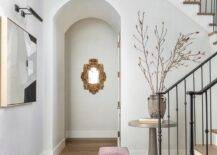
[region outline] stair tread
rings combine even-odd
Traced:
[[[208,16],[209,15],[214,16],[216,14],[212,13],[203,13],[201,12],[196,15],[203,15]]]
[[[206,145],[196,145],[195,148],[195,150],[203,155],[206,155]],[[209,155],[216,155],[217,153],[217,146],[213,145],[209,145],[208,147],[209,151]]]
[[[216,133],[217,135],[217,129],[212,129],[212,133]]]
[[[217,24],[215,23],[210,23],[209,26],[217,26]]]
[[[217,34],[217,31],[214,31],[210,33],[207,35],[210,36]]]
[[[184,1],[183,4],[193,4],[200,5],[200,1]]]

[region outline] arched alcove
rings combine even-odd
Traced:
[[[47,90],[47,94],[48,98],[45,100],[48,102],[46,106],[46,129],[45,136],[47,143],[45,147],[50,147],[50,142],[53,147],[59,144],[65,137],[65,33],[73,24],[82,19],[89,18],[96,18],[104,21],[113,27],[113,28],[118,34],[120,31],[120,17],[116,10],[105,0],[69,0],[63,5],[59,5],[57,11],[54,11],[54,15],[52,19],[51,18],[53,24],[51,25],[52,29],[49,29],[47,33],[50,34],[49,39],[53,40],[52,41],[51,45],[44,45],[48,47],[50,52],[47,55],[47,60],[51,61],[47,66],[50,78],[47,85],[49,85]],[[48,39],[44,41],[49,42]]]
[[[66,138],[117,138],[118,124],[118,112],[117,108],[118,94],[118,78],[117,76],[119,59],[117,42],[119,33],[107,23],[101,19],[93,18],[85,18],[77,22],[70,27],[65,34],[65,96],[66,102],[65,106],[66,122]],[[81,74],[83,71],[84,64],[89,64],[90,59],[97,59],[98,63],[103,65],[103,71],[105,72],[106,76],[103,88],[94,94],[84,89],[83,83],[81,79]]]

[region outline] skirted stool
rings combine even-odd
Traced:
[[[99,150],[99,151],[98,155],[129,155],[129,152],[127,148],[123,147],[101,147]]]

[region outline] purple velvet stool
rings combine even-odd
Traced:
[[[98,155],[129,155],[129,152],[127,148],[123,147],[101,147],[99,151]]]

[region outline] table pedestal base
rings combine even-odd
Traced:
[[[157,155],[158,154],[157,145],[157,139],[156,128],[150,128],[149,131],[149,155]]]

